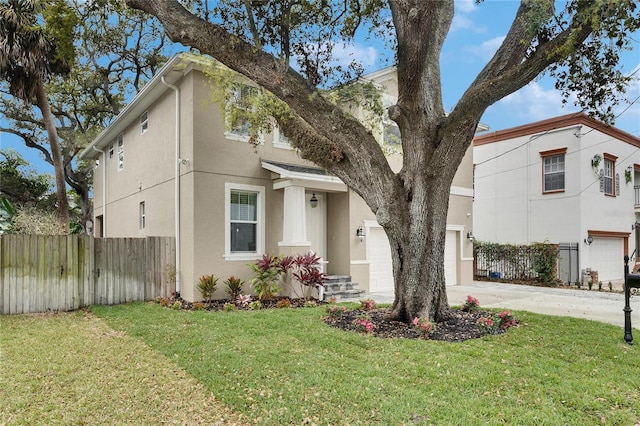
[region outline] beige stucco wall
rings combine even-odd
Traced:
[[[263,187],[265,196],[265,253],[288,254],[293,250],[307,251],[305,247],[282,247],[284,197],[283,189],[272,189],[276,175],[262,168],[261,161],[266,160],[311,166],[293,151],[274,147],[272,134],[263,134],[263,143],[255,147],[246,142],[228,139],[224,131],[224,115],[219,105],[211,101],[208,84],[200,72],[188,72],[175,83],[180,88],[180,158],[186,160],[180,165],[181,295],[188,300],[200,300],[196,286],[199,276],[214,273],[219,279],[216,297],[225,297],[223,280],[233,275],[246,281],[245,291],[250,292],[249,282],[251,275],[247,260],[225,260],[225,183],[242,184]],[[107,237],[174,236],[175,93],[168,89],[149,110],[149,131],[140,135],[139,117],[133,117],[124,134],[125,168],[117,171],[117,145],[112,159],[107,159]],[[308,191],[315,190],[326,195],[327,211],[327,273],[339,275],[349,275],[365,289],[369,286],[369,266],[366,256],[366,242],[359,242],[355,230],[366,221],[375,221],[375,216],[361,198],[353,192],[326,192],[326,188],[309,186]],[[472,197],[451,196],[448,222],[464,228],[465,232],[471,227]],[[471,245],[462,238],[458,276],[461,283],[471,282]],[[472,159],[469,151],[454,180],[454,185],[470,189],[472,185]],[[95,171],[95,216],[103,215],[102,198],[102,161]],[[139,230],[139,204],[145,202],[147,227]],[[401,157],[390,158],[393,170],[398,171],[401,165]],[[396,84],[392,78],[387,84]]]

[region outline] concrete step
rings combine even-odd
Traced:
[[[327,281],[325,281],[324,300],[327,300],[333,297],[337,300],[344,299],[350,299],[359,297],[365,293],[365,291],[357,288],[359,284],[351,282],[351,277],[344,275],[332,275],[327,277]]]

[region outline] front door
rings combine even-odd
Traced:
[[[326,246],[326,223],[327,201],[326,193],[320,193],[316,192],[315,195],[318,201],[317,206],[313,209],[309,203],[305,206],[306,214],[306,232],[308,240],[311,242],[311,250],[323,259],[327,259]],[[307,192],[306,197],[308,201],[312,196],[313,192]]]

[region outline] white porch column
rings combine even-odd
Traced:
[[[305,188],[298,186],[289,186],[284,188],[284,203],[283,226],[283,236],[282,241],[278,244],[281,246],[310,246],[311,244],[306,235],[306,203]]]

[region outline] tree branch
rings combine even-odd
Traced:
[[[51,155],[48,150],[36,142],[37,138],[33,135],[30,135],[11,128],[0,127],[0,132],[9,133],[19,137],[22,139],[27,147],[34,148],[40,151],[43,155],[46,162],[53,165],[53,161]]]
[[[315,88],[309,85],[302,76],[289,67],[283,74],[278,59],[271,54],[261,51],[219,26],[203,20],[190,13],[176,1],[156,0],[126,0],[128,5],[156,16],[163,24],[169,39],[195,48],[204,54],[208,54],[235,71],[246,76],[288,104],[302,121],[292,124],[305,131],[290,133],[293,145],[301,150],[302,156],[330,170],[361,194],[375,182],[384,188],[379,193],[391,194],[397,182],[380,146],[368,129],[317,93]],[[381,201],[369,197],[366,201],[375,212]],[[372,167],[352,167],[356,163],[366,163]],[[333,155],[326,155],[340,150],[340,161]],[[300,136],[311,137],[313,144],[307,143]],[[327,126],[328,122],[336,125]]]

